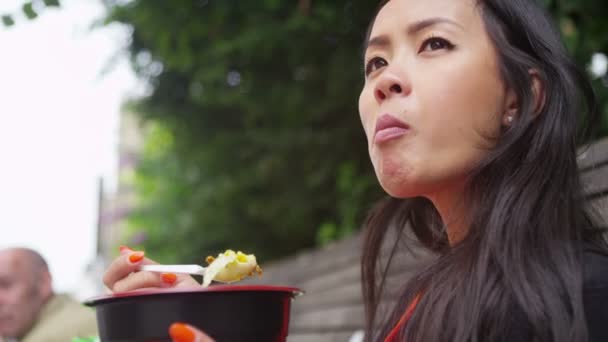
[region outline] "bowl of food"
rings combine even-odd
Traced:
[[[100,340],[106,342],[146,342],[171,341],[168,332],[169,325],[176,322],[183,322],[199,328],[219,342],[261,341],[276,342],[286,341],[289,327],[291,300],[302,293],[298,288],[268,285],[233,285],[210,283],[214,281],[229,283],[237,281],[260,270],[256,263],[252,264],[252,257],[244,258],[241,253],[228,251],[215,258],[208,258],[209,265],[203,275],[203,283],[200,287],[165,289],[145,289],[96,297],[84,302],[96,310]]]
[[[119,293],[95,298],[84,303],[96,309],[100,340],[106,342],[130,341],[145,342],[169,341],[168,328],[173,322],[184,322],[200,328],[217,341],[225,342],[248,341],[264,341],[273,342],[286,341],[289,324],[291,300],[301,293],[297,288],[263,285],[216,285],[207,287],[168,290],[162,289],[142,290],[125,293]]]

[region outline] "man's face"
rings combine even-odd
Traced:
[[[28,257],[19,251],[11,250],[0,251],[0,336],[11,337],[21,337],[30,329],[43,303],[41,292],[37,282],[33,266]]]

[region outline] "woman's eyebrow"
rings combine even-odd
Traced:
[[[390,45],[390,39],[385,35],[379,35],[381,36],[377,36],[370,39],[369,40],[366,45],[364,50],[366,50],[370,47],[385,47],[389,45]]]
[[[449,24],[457,27],[464,30],[463,26],[457,22],[447,18],[443,17],[434,17],[415,22],[409,25],[407,29],[407,35],[413,35],[429,27],[440,24]]]
[[[414,35],[423,30],[432,26],[440,24],[448,24],[459,28],[464,30],[463,26],[455,21],[444,17],[433,17],[427,19],[421,20],[408,25],[406,31],[408,35]],[[369,39],[369,40],[364,47],[364,51],[371,47],[377,47],[381,48],[390,45],[390,39],[385,35],[380,35]]]

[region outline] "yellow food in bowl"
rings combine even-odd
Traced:
[[[207,287],[214,280],[219,282],[228,283],[236,282],[241,280],[256,273],[260,274],[263,272],[257,263],[255,255],[251,254],[245,254],[240,251],[236,252],[232,250],[228,250],[223,253],[220,253],[216,258],[209,256],[206,260],[209,264],[204,274],[202,286]]]

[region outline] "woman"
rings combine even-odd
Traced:
[[[608,341],[608,330],[595,323],[608,320],[608,251],[597,222],[583,200],[576,160],[576,127],[584,104],[591,121],[597,115],[592,89],[568,57],[558,35],[544,12],[531,0],[391,0],[383,3],[370,29],[365,48],[365,84],[359,100],[360,115],[378,181],[391,197],[379,205],[367,220],[362,269],[367,318],[367,339],[375,341]],[[393,227],[401,234],[407,226],[426,247],[438,254],[438,259],[406,284],[401,297],[387,317],[381,317],[378,309],[386,267],[378,270],[380,249],[387,231]],[[135,272],[140,264],[148,262],[141,252],[125,251],[107,270],[104,283],[115,292],[153,286],[195,286],[193,278]],[[180,331],[189,331],[187,342],[202,333],[180,325]]]
[[[590,86],[574,67],[545,13],[530,0],[444,1],[392,0],[383,5],[372,27],[365,52],[366,83],[360,98],[361,118],[368,138],[370,155],[381,185],[393,198],[383,203],[369,219],[363,259],[364,295],[367,303],[368,335],[373,337],[379,294],[375,278],[379,248],[389,226],[396,226],[400,232],[407,221],[422,244],[440,255],[434,263],[409,282],[391,316],[380,324],[379,340],[434,341],[567,341],[608,340],[608,329],[587,322],[608,320],[608,307],[592,311],[587,302],[608,297],[608,262],[605,243],[584,203],[577,169],[575,136],[580,104],[578,89],[593,117],[596,106]],[[595,248],[602,254],[584,250]]]

